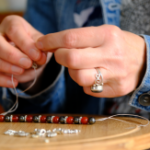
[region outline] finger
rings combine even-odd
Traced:
[[[33,82],[36,77],[36,74],[38,74],[39,71],[37,70],[41,69],[39,67],[36,71],[36,73],[35,75],[35,71],[32,69],[25,70],[24,74],[22,76],[18,75],[14,75],[14,76],[17,80],[19,83],[26,83]]]
[[[84,69],[80,70],[68,69],[70,75],[73,80],[79,85],[85,87],[91,86],[95,83],[96,77],[96,76],[98,73],[96,69],[94,68],[90,68],[92,69]],[[110,74],[108,70],[101,68],[99,69],[103,77],[103,82],[104,84],[108,83],[111,78],[112,78],[112,74]]]
[[[16,48],[8,43],[4,38],[5,37],[0,36],[0,42],[1,40],[0,47],[0,58],[7,62],[11,63],[12,64],[23,68],[26,69],[30,68],[32,66],[32,62],[26,55]]]
[[[42,37],[37,41],[36,46],[44,51],[52,51],[59,48],[77,48],[92,47],[96,47],[100,45],[104,42],[105,34],[105,30],[103,26],[99,26],[101,27],[89,27],[76,29],[72,29],[59,32],[55,33],[52,33]]]
[[[32,29],[29,31],[31,32],[30,37],[34,40],[35,44],[39,38],[43,36],[43,34],[34,28],[29,24],[27,25],[31,26],[28,28]]]
[[[34,43],[35,43],[34,41],[29,35],[22,24],[20,23],[13,23],[15,24],[11,24],[5,28],[5,31],[4,31],[9,38],[9,39],[13,41],[18,48],[24,53],[30,57],[33,61],[37,61],[40,60],[42,54],[40,50],[37,49]]]
[[[100,71],[103,77],[103,91],[99,93],[94,93],[91,91],[91,87],[94,83],[95,85],[96,76],[98,73],[96,69],[94,67],[93,69],[89,69],[77,70],[69,69],[69,73],[71,77],[78,85],[82,86],[85,93],[91,96],[98,97],[105,97],[109,98],[113,97],[120,96],[118,91],[118,93],[116,93],[112,87],[113,81],[112,83],[113,79],[112,81],[113,77],[113,73],[112,75],[108,70],[102,68],[98,68]]]
[[[21,75],[24,71],[25,70],[17,66],[11,64],[5,61],[0,59],[0,72],[5,73],[17,75]]]
[[[69,68],[74,69],[80,69],[91,68],[98,67],[100,63],[101,65],[104,64],[106,62],[105,57],[105,55],[100,51],[102,51],[101,48],[97,47],[99,48],[93,48],[77,49],[65,49],[63,48],[59,49],[54,53],[56,61],[60,64]]]
[[[13,83],[12,85],[11,77],[10,76],[6,76],[6,75],[0,73],[0,87],[4,87],[13,88]],[[18,82],[15,78],[13,79],[15,87],[18,85]]]
[[[20,76],[16,75],[13,76],[18,80],[19,83],[27,83],[32,82],[37,79],[34,78],[39,78],[43,72],[43,71],[46,66],[47,65],[43,65],[37,69],[36,70],[36,71],[32,69],[29,69],[24,72],[22,76],[18,75]]]
[[[119,97],[120,96],[118,92],[118,95],[114,92],[110,85],[104,84],[103,87],[103,91],[99,93],[94,93],[91,91],[91,87],[83,87],[84,92],[89,95],[95,97],[101,97],[110,98]]]
[[[39,60],[35,63],[40,66],[46,63],[47,58],[47,54],[44,52],[43,51],[40,59],[41,60]],[[15,43],[11,41],[8,43],[10,44],[15,47],[16,47]]]
[[[40,66],[46,63],[47,58],[47,54],[43,52],[41,54],[41,59],[39,61],[35,62]]]

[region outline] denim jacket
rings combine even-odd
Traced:
[[[98,114],[102,114],[105,107],[105,102],[109,99],[103,98],[96,98],[85,94],[82,88],[73,81],[70,77],[66,68],[57,64],[54,57],[48,64],[46,73],[51,79],[51,74],[57,70],[58,73],[54,76],[53,82],[40,92],[34,95],[29,95],[26,93],[20,93],[19,100],[19,106],[15,113],[63,113]],[[27,9],[24,16],[27,21],[38,30],[44,34],[46,34],[72,28],[77,28],[76,24],[73,17],[74,12],[80,14],[81,11],[90,7],[100,7],[101,13],[98,17],[89,22],[86,26],[98,26],[104,24],[110,24],[114,25],[119,26],[120,18],[120,12],[121,0],[29,0],[27,5]],[[140,86],[130,95],[118,98],[121,99],[127,99],[129,103],[129,107],[133,106],[134,107],[148,111],[150,111],[149,97],[150,85],[150,80],[149,82],[150,74],[150,59],[149,55],[150,51],[150,36],[142,35],[145,40],[147,47],[147,55],[146,72]],[[15,101],[15,95],[13,89],[7,88],[0,88],[0,102],[3,106],[6,111],[12,106]],[[142,100],[147,105],[142,105],[139,101],[141,95],[143,95]],[[143,98],[145,93],[148,98],[146,102]],[[17,89],[18,93],[20,92],[20,89]]]

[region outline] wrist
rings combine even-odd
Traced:
[[[130,48],[133,52],[133,54],[132,58],[133,56],[136,60],[136,64],[134,65],[136,65],[134,69],[135,69],[135,73],[134,71],[136,77],[135,77],[137,81],[136,80],[137,86],[135,87],[138,87],[142,81],[143,78],[146,70],[146,43],[143,37],[140,36],[132,33],[131,32],[123,31],[125,34],[125,39]],[[134,51],[135,51],[137,52],[134,53]]]

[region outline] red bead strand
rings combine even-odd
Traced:
[[[81,117],[64,116],[60,117],[56,116],[47,116],[43,115],[35,116],[30,115],[20,116],[14,115],[6,116],[6,120],[4,115],[0,115],[0,122],[5,122],[3,121],[10,122],[36,122],[47,123],[45,122],[50,123],[60,123],[65,124],[63,123],[68,124],[94,124],[96,121],[96,119],[92,117],[88,118],[89,117],[85,117],[79,116]]]

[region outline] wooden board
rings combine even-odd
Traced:
[[[0,123],[0,150],[11,150],[9,149],[16,150],[50,150],[48,149],[55,150],[79,150],[84,149],[89,150],[93,149],[94,150],[123,150],[130,149],[134,150],[139,149],[145,149],[150,147],[150,124],[149,126],[140,128],[133,124],[129,124],[121,122],[114,120],[108,120],[104,121],[95,123],[97,124],[91,125],[79,125],[59,124],[37,123],[6,123],[4,122]],[[42,129],[40,128],[49,129],[57,128],[74,129],[80,129],[82,133],[76,134],[62,134],[52,138],[47,138],[49,139],[49,143],[45,143],[43,138],[39,138],[23,137],[17,137],[5,135],[4,134],[5,131],[10,129],[15,130],[22,130],[28,132],[32,132],[36,128]],[[141,123],[145,124],[147,122],[145,121],[140,119],[132,118],[120,118],[126,120],[133,123]]]

